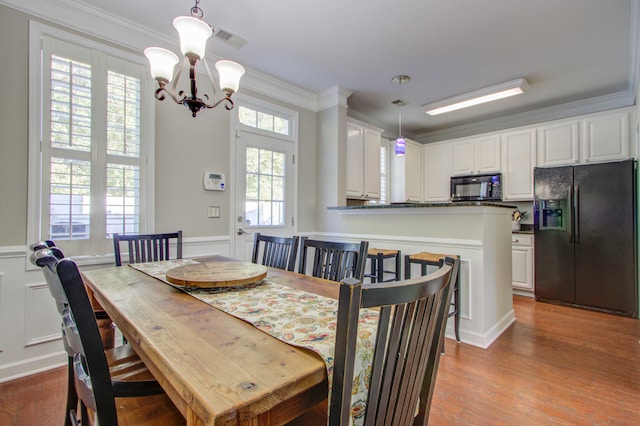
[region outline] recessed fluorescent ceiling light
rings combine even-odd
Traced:
[[[523,93],[527,83],[523,77],[513,80],[477,90],[435,102],[423,105],[422,106],[426,113],[433,116],[484,103],[516,95]]]

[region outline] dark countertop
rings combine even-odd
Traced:
[[[379,204],[356,206],[337,206],[327,207],[328,210],[362,210],[385,209],[410,208],[450,207],[466,207],[473,206],[496,207],[515,209],[518,207],[517,206],[493,202],[450,202],[446,203],[403,203]]]
[[[533,224],[521,224],[521,229],[518,231],[512,231],[513,234],[534,234]]]

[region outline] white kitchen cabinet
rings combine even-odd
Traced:
[[[532,200],[534,196],[533,173],[533,169],[536,165],[535,160],[535,137],[536,133],[535,129],[524,129],[524,130],[502,133],[502,148],[503,154],[502,183],[503,200]]]
[[[404,156],[397,156],[391,153],[391,202],[397,203],[410,202],[420,202],[422,193],[422,145],[408,139],[406,139],[406,152]]]
[[[351,120],[347,122],[347,133],[346,154],[347,158],[346,183],[346,192],[347,198],[366,199],[380,199],[380,150],[381,130],[366,125],[362,123]]]
[[[579,162],[579,121],[577,120],[559,122],[539,127],[537,131],[537,165],[541,167],[548,166],[571,165]]]
[[[512,283],[513,289],[533,293],[534,289],[534,236],[525,234],[512,234]]]
[[[583,163],[623,160],[631,157],[630,152],[630,111],[617,111],[613,113],[600,114],[585,118],[582,122],[583,137],[582,141],[583,157],[582,159]]]
[[[499,134],[490,135],[460,140],[453,142],[453,162],[452,175],[463,175],[499,172],[501,167],[501,159],[500,136]]]
[[[428,202],[450,201],[450,195],[451,157],[451,144],[447,143],[432,143],[424,145],[423,150],[424,179],[423,184],[423,201]]]

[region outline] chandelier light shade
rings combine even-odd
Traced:
[[[238,90],[241,77],[244,75],[245,71],[242,66],[232,61],[224,60],[220,60],[215,65],[220,77],[220,81],[219,82],[221,90],[226,93],[229,90],[232,94]]]
[[[144,53],[149,62],[151,75],[157,82],[159,87],[155,92],[156,99],[162,101],[168,96],[177,103],[186,106],[191,112],[194,118],[200,110],[206,108],[214,108],[223,103],[227,110],[232,110],[234,106],[231,96],[238,91],[240,80],[246,70],[240,65],[234,62],[226,60],[218,61],[215,66],[218,72],[220,88],[223,94],[218,100],[216,86],[205,58],[207,40],[214,34],[212,28],[202,19],[203,13],[198,5],[200,0],[196,0],[190,16],[181,16],[174,19],[173,23],[179,35],[180,41],[180,48],[184,58],[174,75],[175,65],[180,63],[179,57],[169,50],[158,47],[152,47],[145,49]],[[197,63],[203,61],[214,92],[212,99],[206,93],[198,97],[197,78]],[[178,92],[176,88],[184,67],[189,69],[189,94],[182,90]]]
[[[150,64],[150,71],[153,78],[159,81],[163,81],[165,84],[170,82],[172,80],[175,66],[179,61],[179,57],[167,49],[156,47],[152,47],[145,49],[144,53]]]
[[[459,95],[431,103],[423,105],[422,106],[426,114],[433,116],[489,102],[524,93],[524,91],[527,86],[527,81],[523,78],[519,78],[513,80]]]
[[[179,35],[180,41],[180,45],[182,54],[190,58],[195,56],[198,60],[204,58],[205,54],[207,40],[212,36],[213,32],[211,27],[201,19],[193,16],[181,16],[174,19],[173,24]]]

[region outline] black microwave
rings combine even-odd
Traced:
[[[501,182],[501,174],[487,174],[479,175],[457,176],[451,177],[451,201],[502,201]]]

